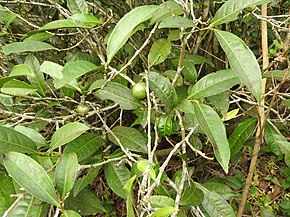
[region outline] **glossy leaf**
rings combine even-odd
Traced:
[[[44,137],[38,132],[31,128],[30,128],[23,126],[15,126],[14,129],[15,130],[30,138],[36,145],[38,147],[43,147],[48,146],[48,145]]]
[[[218,94],[225,91],[230,89],[233,86],[240,83],[239,79],[234,72],[230,69],[225,69],[227,70],[222,70],[215,73],[211,73],[203,77],[195,84],[189,88],[188,93],[188,98],[197,99],[203,98]]]
[[[43,42],[30,40],[27,40],[23,42],[16,42],[8,44],[3,46],[2,49],[5,55],[8,55],[13,53],[30,52],[34,52],[48,50],[58,50],[58,49],[51,45],[47,43]]]
[[[179,210],[171,206],[167,206],[162,208],[161,208],[154,212],[151,216],[152,217],[167,217],[171,215],[173,213]]]
[[[118,138],[120,142],[126,150],[127,148],[130,150],[143,153],[147,153],[147,140],[141,133],[141,132],[134,128],[121,126],[117,126],[113,128],[112,131],[117,138]],[[119,144],[112,134],[109,134],[108,137],[110,141],[119,146]]]
[[[242,147],[246,141],[252,135],[253,135],[255,127],[256,127],[257,119],[255,118],[250,118],[238,124],[231,135],[230,135],[229,139],[228,139],[231,151],[231,156],[232,156],[238,152]]]
[[[137,162],[137,166],[138,170],[139,170],[143,173],[145,172],[148,165],[148,161],[146,160],[141,160]],[[152,166],[152,164],[149,170],[149,174],[151,179],[155,181],[156,179],[156,174]]]
[[[56,187],[61,195],[62,198],[64,199],[66,195],[70,192],[73,187],[76,178],[76,174],[78,167],[78,162],[77,155],[74,153],[64,153],[59,159],[59,160],[56,166],[55,175]]]
[[[132,176],[134,177],[131,177],[129,181],[125,184],[124,189],[127,193],[126,204],[127,215],[125,216],[130,217],[135,217],[134,212],[134,207],[133,209],[134,203],[133,186],[134,188],[133,184],[136,178],[136,175]]]
[[[62,215],[59,217],[81,217],[81,215],[80,215],[76,212],[72,210],[66,210],[64,211],[63,211]]]
[[[72,122],[74,123],[70,123],[63,126],[55,132],[54,133],[52,136],[50,146],[52,151],[53,150],[57,148],[70,142],[78,137],[85,132],[90,129],[88,126],[82,123],[76,122]]]
[[[171,136],[169,135],[173,134],[173,125],[171,116],[167,115],[160,115],[158,118],[157,128],[158,132],[161,136]]]
[[[195,186],[199,189],[204,193],[204,199],[202,203],[202,205],[207,212],[210,216],[233,217],[236,217],[236,215],[234,211],[228,202],[221,196],[217,193],[209,190],[198,183],[195,183]]]
[[[215,156],[217,160],[222,167],[225,172],[228,173],[228,166],[230,158],[230,151],[229,144],[227,139],[225,127],[222,121],[218,115],[211,107],[204,104],[199,103],[195,103],[194,105],[194,109],[196,117],[200,126],[209,139],[213,145],[214,151]]]
[[[72,14],[81,13],[88,13],[88,6],[85,0],[67,0],[67,6],[72,13]]]
[[[211,22],[210,27],[224,23],[227,23],[235,20],[238,18],[238,14],[244,9],[253,5],[257,5],[264,4],[271,2],[273,0],[242,0],[238,1],[234,0],[229,0],[223,4],[215,14],[215,15]]]
[[[179,16],[171,16],[166,18],[161,21],[158,27],[159,29],[166,28],[191,28],[196,26],[194,22],[191,20],[187,18]]]
[[[2,86],[1,91],[3,93],[19,96],[25,96],[30,94],[36,91],[37,91],[37,89],[30,85],[22,81],[14,79],[8,81]]]
[[[64,153],[70,153],[74,152],[77,156],[79,162],[80,162],[86,159],[95,153],[104,143],[103,139],[99,135],[92,133],[87,133],[89,134],[84,134],[72,141],[67,144],[64,150]]]
[[[6,169],[13,179],[22,187],[31,194],[40,199],[46,202],[56,206],[61,207],[55,191],[52,180],[50,178],[43,168],[36,161],[24,154],[19,153],[15,152],[10,152],[4,157],[3,162]]]
[[[0,126],[0,151],[5,151],[5,152],[9,151],[13,151],[25,153],[35,153],[37,150],[36,145],[33,140],[32,140],[28,137],[17,131],[3,126]]]
[[[150,203],[153,208],[160,208],[164,207],[169,206],[173,207],[175,203],[174,199],[171,198],[166,196],[158,195],[152,195],[150,198]]]
[[[150,25],[155,24],[153,23],[159,22],[165,18],[172,16],[173,13],[176,16],[183,14],[184,12],[181,7],[181,6],[176,3],[177,2],[171,1],[167,1],[161,4],[159,9],[154,12],[151,19],[150,20]]]
[[[107,57],[107,63],[110,63],[112,59],[117,52],[126,42],[129,38],[134,29],[141,23],[151,18],[152,14],[158,9],[159,9],[159,6],[153,5],[146,5],[144,6],[136,7],[119,20],[119,21],[113,30],[108,40],[107,51],[106,49]]]
[[[224,122],[232,119],[236,118],[238,113],[239,113],[239,108],[235,109],[234,109],[226,113],[226,114],[222,119]]]
[[[152,72],[151,70],[148,75],[150,89],[157,95],[160,100],[168,106],[171,107],[175,106],[177,102],[177,95],[176,91],[174,87],[169,80],[169,79],[163,76],[158,74],[157,72]]]
[[[20,64],[13,66],[13,67],[10,74],[8,75],[11,76],[22,76],[33,75],[33,73],[29,65],[25,64]]]
[[[72,81],[89,72],[91,72],[97,70],[99,67],[92,63],[87,61],[79,60],[81,61],[70,62],[65,65],[62,71],[63,77],[61,80],[56,80],[55,83],[55,87],[58,89],[62,87]]]
[[[73,210],[80,214],[82,216],[92,215],[96,215],[97,213],[101,213],[106,211],[102,204],[102,203],[95,193],[89,190],[89,188],[85,188],[84,190],[79,193],[76,197],[69,197],[65,200],[65,204],[64,206],[66,210]]]
[[[104,88],[97,91],[96,90],[96,95],[103,100],[109,99],[119,104],[121,108],[121,109],[128,110],[133,110],[139,108],[141,105],[141,101],[135,97],[133,95],[131,90],[123,85],[120,84],[115,82],[109,82]]]
[[[104,168],[105,176],[109,186],[114,193],[123,198],[126,199],[127,194],[125,189],[123,189],[123,188],[129,180],[130,178],[130,172],[127,167],[126,167],[123,165],[119,165],[111,163],[108,163]]]
[[[222,48],[226,54],[232,69],[234,72],[256,98],[259,102],[261,98],[261,91],[262,81],[260,68],[258,63],[253,53],[241,39],[233,34],[229,32],[218,30],[214,30],[220,44]]]
[[[165,61],[169,54],[170,54],[172,46],[171,47],[171,42],[166,39],[162,38],[154,42],[149,52],[148,59],[149,65],[156,65],[161,63]]]

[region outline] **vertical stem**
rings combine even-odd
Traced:
[[[261,91],[262,99],[257,108],[258,118],[258,123],[256,132],[255,137],[255,141],[252,156],[248,173],[244,188],[243,190],[241,202],[240,201],[237,217],[242,217],[243,212],[247,199],[250,187],[251,187],[254,172],[256,169],[256,165],[261,143],[263,142],[264,132],[265,119],[264,106],[264,98],[266,82],[266,79],[262,79],[262,87]],[[261,21],[261,25],[262,45],[263,67],[263,70],[267,68],[269,64],[268,51],[268,44],[267,39],[268,41],[267,32],[267,22],[265,21]],[[261,9],[262,13],[262,16],[267,16],[267,4],[263,4]]]

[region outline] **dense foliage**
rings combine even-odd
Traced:
[[[241,216],[240,211],[249,216],[290,216],[290,133],[289,55],[290,25],[290,3],[286,0],[176,0],[172,1],[106,0],[50,0],[32,1],[0,1],[0,74],[0,214],[4,216],[63,216],[139,216],[164,217],[168,216],[225,217]],[[267,4],[268,17],[261,13],[261,4]],[[268,29],[259,28],[261,21],[268,22]],[[269,46],[262,46],[264,32]],[[245,209],[242,204],[242,198],[246,199]]]

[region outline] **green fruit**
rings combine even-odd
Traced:
[[[88,114],[88,113],[90,110],[90,106],[86,104],[79,104],[76,109],[77,113],[82,114]]]
[[[145,98],[147,94],[146,93],[146,83],[144,82],[140,82],[136,84],[133,86],[132,93],[133,91],[133,96],[134,96],[139,99],[143,99]]]

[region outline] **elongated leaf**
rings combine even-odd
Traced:
[[[69,9],[72,13],[72,14],[81,13],[88,13],[88,6],[85,0],[67,0],[67,5]]]
[[[218,30],[214,30],[220,44],[226,54],[232,69],[234,72],[256,98],[259,101],[261,98],[261,83],[262,81],[260,68],[258,63],[253,53],[241,39],[233,34],[229,32]]]
[[[215,73],[211,73],[203,77],[194,85],[189,88],[188,93],[188,98],[198,99],[207,97],[218,94],[225,91],[230,89],[233,86],[240,83],[240,81],[236,74],[230,69],[224,69],[226,70],[222,70]]]
[[[151,70],[148,75],[149,81],[149,85],[151,90],[157,95],[160,100],[168,106],[171,107],[175,106],[177,102],[177,95],[176,91],[174,87],[169,80],[169,79],[163,76],[158,74],[157,72],[152,72]]]
[[[270,2],[273,0],[238,0],[240,1],[234,0],[228,0],[227,2],[222,5],[216,13],[214,17],[211,22],[210,27],[224,23],[227,23],[236,20],[239,13],[240,12],[244,9],[250,6],[255,5],[265,4]]]
[[[48,146],[48,145],[44,137],[38,132],[33,129],[23,126],[15,126],[14,129],[15,130],[23,134],[28,137],[35,143],[37,147],[41,147]]]
[[[3,215],[7,209],[11,206],[16,199],[9,196],[16,193],[14,187],[12,178],[8,176],[8,174],[3,173],[5,172],[0,171],[0,199],[1,197],[0,204],[0,216],[4,216]]]
[[[114,192],[119,196],[125,199],[126,199],[127,194],[125,189],[123,189],[123,188],[129,180],[130,178],[130,172],[127,167],[126,167],[123,165],[117,165],[112,163],[108,163],[104,168],[105,176],[109,186],[112,190]]]
[[[199,103],[195,103],[194,105],[194,109],[196,117],[200,126],[209,139],[213,145],[215,155],[217,160],[222,167],[225,172],[228,173],[228,166],[230,158],[230,151],[229,144],[227,139],[225,127],[222,121],[216,112],[210,107],[204,104]]]
[[[195,183],[195,186],[199,189],[204,193],[204,199],[202,203],[202,205],[206,211],[207,211],[210,216],[229,217],[236,217],[236,215],[233,209],[232,208],[224,198],[217,193],[209,190],[198,183]]]
[[[60,65],[56,63],[49,61],[45,61],[41,64],[40,69],[41,71],[49,75],[54,79],[63,79],[63,73],[62,75],[63,66]]]
[[[113,82],[109,82],[104,89],[96,91],[96,95],[102,99],[103,100],[109,99],[119,104],[121,108],[121,109],[128,110],[133,110],[138,108],[142,105],[141,104],[140,100],[133,96],[133,95],[132,91],[128,88],[118,83]]]
[[[31,194],[40,199],[46,202],[56,206],[61,207],[58,199],[52,182],[50,178],[43,168],[36,161],[24,154],[19,153],[15,152],[10,152],[4,157],[3,162],[6,169],[13,179],[22,187]]]
[[[208,64],[210,66],[215,67],[215,66],[212,62],[212,61],[202,56],[196,54],[193,54],[189,55],[185,55],[185,57],[184,57],[186,61],[189,61],[196,65],[201,64]]]
[[[0,126],[0,151],[13,151],[25,153],[35,153],[37,150],[36,145],[33,140],[32,140],[28,137],[12,129],[2,126]]]
[[[3,93],[19,96],[25,96],[36,91],[37,91],[37,89],[30,85],[22,81],[16,80],[17,79],[13,79],[8,81],[2,86],[1,91]]]
[[[65,201],[65,206],[64,204],[65,209],[69,210],[73,210],[80,214],[82,216],[92,215],[96,215],[97,213],[101,213],[106,211],[102,204],[100,200],[96,195],[96,194],[90,191],[89,188],[85,188],[84,190],[79,193],[76,197],[68,197]]]
[[[136,175],[135,175],[125,184],[124,189],[127,193],[126,204],[127,215],[125,216],[130,217],[135,217],[134,213],[134,209],[133,207],[134,203],[133,186],[134,188],[133,184],[136,178]]]
[[[171,16],[166,18],[161,21],[158,27],[159,29],[166,28],[191,28],[196,26],[194,22],[191,20],[187,18],[179,16]]]
[[[204,198],[203,193],[202,191],[194,186],[192,186],[190,187],[185,189],[183,193],[181,198],[180,205],[186,205],[197,206],[201,204]]]
[[[78,160],[76,154],[74,153],[64,153],[60,158],[56,166],[55,176],[56,186],[56,187],[61,195],[62,198],[66,198],[65,197],[70,191],[73,187],[75,181],[78,164]]]
[[[145,137],[141,134],[141,132],[134,128],[121,126],[117,126],[113,128],[112,131],[116,137],[117,137],[124,148],[128,148],[130,150],[143,153],[147,153],[147,141]],[[119,144],[112,134],[109,134],[108,137],[110,141],[119,146]]]
[[[90,85],[90,86],[88,90],[89,92],[97,89],[101,88],[105,83],[104,79],[100,79],[95,81]]]
[[[150,198],[150,203],[153,208],[160,208],[168,206],[174,206],[175,200],[171,198],[166,196],[158,195],[152,195]]]
[[[223,197],[224,199],[229,200],[235,196],[235,192],[228,186],[223,183],[212,181],[211,180],[203,184],[203,186],[208,189],[208,190],[213,191],[217,193]]]
[[[177,109],[182,112],[194,114],[194,107],[193,105],[189,100],[185,99],[183,100],[179,103],[178,104],[176,107],[176,109]]]
[[[90,133],[88,134],[84,134],[72,141],[67,144],[64,150],[64,153],[70,153],[74,152],[77,156],[79,162],[83,161],[84,160],[94,154],[104,143],[103,139],[98,135],[96,134]]]
[[[98,69],[99,67],[92,63],[87,61],[79,60],[81,61],[70,62],[65,65],[62,71],[63,77],[61,80],[56,80],[55,83],[55,87],[58,89],[62,87],[70,82],[83,75],[87,73]]]
[[[85,132],[90,129],[89,127],[84,124],[77,122],[72,122],[74,123],[70,123],[63,126],[55,132],[52,136],[50,145],[51,149],[52,150],[53,150],[63,145],[64,145],[78,137]]]
[[[146,160],[142,160],[137,162],[137,166],[138,170],[139,170],[143,173],[145,172],[148,165],[148,161]],[[156,179],[156,174],[152,166],[152,164],[149,171],[150,178],[155,181]]]
[[[255,118],[251,118],[242,122],[235,128],[233,132],[228,139],[231,151],[231,156],[232,156],[238,152],[242,147],[246,141],[253,133],[257,122],[257,119]]]
[[[183,60],[183,65],[182,74],[186,80],[192,82],[196,81],[197,77],[197,71],[195,67],[195,63],[193,61],[186,59]],[[177,68],[178,66],[179,59],[173,59],[172,62]]]
[[[183,14],[184,12],[181,7],[181,6],[176,3],[177,2],[171,1],[167,1],[161,4],[159,9],[154,12],[151,19],[150,20],[150,25],[151,25],[164,19],[165,18],[172,16],[173,13],[176,16]]]
[[[126,42],[129,38],[133,30],[141,23],[151,18],[152,14],[158,9],[159,9],[159,6],[153,5],[144,5],[146,6],[142,6],[135,8],[128,13],[123,17],[122,17],[113,30],[108,40],[107,51],[106,49],[107,57],[107,63],[110,63],[112,59],[117,52]]]
[[[161,63],[164,62],[170,53],[171,51],[172,45],[171,47],[171,42],[166,39],[162,38],[154,42],[149,52],[148,59],[150,65],[156,65]]]
[[[167,217],[171,215],[173,213],[179,210],[171,206],[167,206],[162,208],[161,208],[154,212],[151,216],[152,217]]]
[[[263,78],[272,78],[272,77],[276,79],[282,79],[285,75],[286,77],[289,81],[290,77],[290,73],[289,69],[287,73],[286,71],[287,71],[287,69],[285,70],[276,70],[268,71],[263,74]]]
[[[54,49],[52,50],[58,50],[58,49],[51,45],[47,43],[43,42],[30,40],[27,40],[23,42],[16,42],[9,44],[3,46],[2,49],[5,55],[8,55],[14,53],[28,52],[32,52],[48,50]]]
[[[25,64],[20,64],[13,66],[13,67],[10,74],[8,75],[11,76],[22,76],[33,75],[33,73],[29,65]]]
[[[76,212],[72,210],[65,210],[60,217],[81,217],[81,215],[80,215]]]
[[[214,107],[220,110],[221,114],[225,117],[229,108],[229,95],[226,91],[209,97],[207,97],[207,99],[210,103],[214,105]]]

